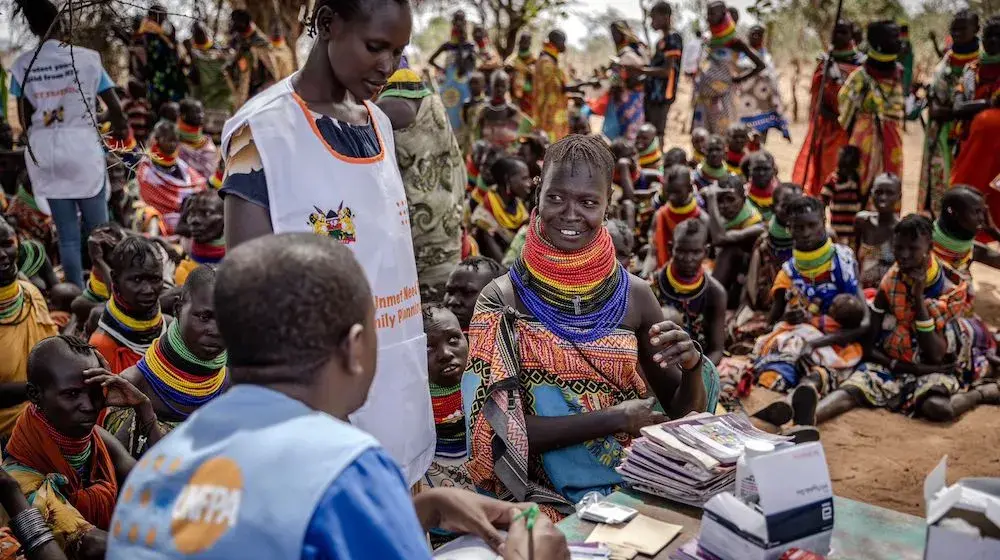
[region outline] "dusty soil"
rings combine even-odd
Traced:
[[[882,410],[854,410],[822,426],[822,437],[836,494],[846,497],[923,517],[923,479],[944,455],[948,455],[948,481],[970,476],[1000,476],[1000,407],[979,407],[952,424],[942,425],[909,418]],[[977,290],[976,311],[994,328],[1000,326],[1000,271],[975,264],[973,269]],[[905,137],[904,212],[914,211],[924,135],[919,123],[909,123]],[[806,128],[804,122],[792,126],[793,144],[773,136],[766,148],[775,155],[782,180],[789,180]],[[674,113],[671,117],[671,131],[665,144],[690,149],[689,138],[679,132],[682,128],[681,116]],[[778,398],[777,394],[757,388],[745,404],[748,410],[755,410]],[[689,114],[686,109],[679,112]]]

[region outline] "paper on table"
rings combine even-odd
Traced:
[[[585,542],[601,542],[610,546],[615,545],[634,549],[643,554],[650,556],[654,556],[680,534],[684,527],[659,521],[643,515],[639,515],[630,522],[623,526],[598,525]]]

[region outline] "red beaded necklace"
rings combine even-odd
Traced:
[[[607,229],[602,227],[589,244],[578,251],[569,253],[560,251],[543,238],[541,221],[534,212],[522,253],[526,266],[534,276],[557,288],[561,288],[576,293],[582,288],[589,290],[609,277],[615,270],[618,264],[612,239]]]

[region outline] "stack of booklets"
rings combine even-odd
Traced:
[[[626,451],[626,458],[617,469],[629,486],[640,491],[692,506],[701,507],[712,497],[720,492],[733,490],[736,472],[736,463],[748,441],[759,440],[773,444],[777,448],[789,445],[790,438],[766,433],[754,427],[745,415],[736,413],[717,416],[705,413],[641,429],[642,437],[635,439]]]

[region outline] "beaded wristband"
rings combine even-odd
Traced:
[[[917,320],[913,323],[917,331],[926,333],[929,332],[933,332],[935,329],[935,323],[933,319],[929,319],[925,320]]]

